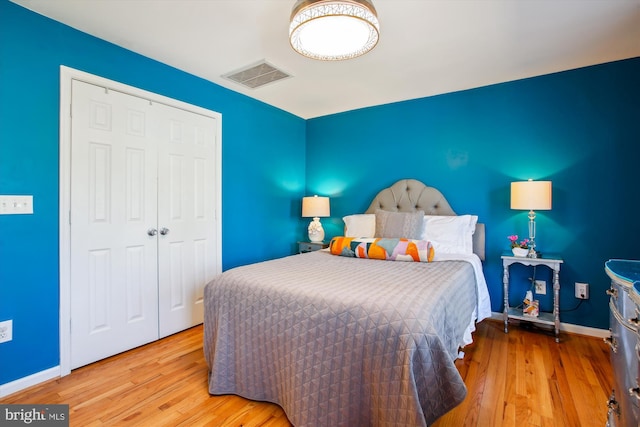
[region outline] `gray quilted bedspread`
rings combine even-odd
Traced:
[[[283,408],[292,424],[299,427],[374,426],[425,426],[461,402],[466,394],[466,387],[454,364],[477,301],[474,273],[470,264],[463,261],[415,263],[349,258],[318,251],[231,269],[215,278],[205,289],[204,351],[209,368],[209,393],[214,394],[235,394],[254,400],[275,402]]]

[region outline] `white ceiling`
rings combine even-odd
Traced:
[[[15,3],[87,33],[305,118],[311,118],[364,107],[424,97],[640,56],[640,0],[374,0],[381,26],[380,42],[373,51],[356,59],[337,62],[320,62],[302,57],[290,48],[288,40],[288,20],[295,0],[11,0]],[[256,89],[247,89],[220,76],[263,60],[294,76]]]

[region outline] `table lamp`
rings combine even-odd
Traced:
[[[511,209],[525,210],[529,210],[529,251],[526,257],[533,258],[537,258],[538,254],[535,243],[536,228],[535,219],[536,215],[534,210],[550,210],[552,206],[552,185],[551,181],[534,181],[530,179],[526,181],[511,182]]]
[[[308,227],[308,237],[311,242],[322,242],[325,235],[323,228],[319,220],[320,217],[328,217],[330,214],[330,208],[329,197],[320,197],[316,195],[312,197],[303,197],[302,204],[302,217],[313,217],[313,218]]]

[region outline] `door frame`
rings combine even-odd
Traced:
[[[215,241],[216,251],[216,274],[221,273],[222,263],[222,117],[220,113],[101,77],[61,65],[60,70],[60,119],[59,152],[59,307],[60,369],[60,376],[68,375],[71,371],[71,269],[71,247],[70,243],[71,233],[70,217],[71,177],[71,119],[72,81],[77,80],[125,93],[134,96],[212,118],[217,122],[215,150],[215,181],[214,185],[215,197],[214,201],[216,225]]]

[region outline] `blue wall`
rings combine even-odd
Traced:
[[[59,364],[58,192],[59,106],[60,65],[64,65],[177,99],[222,113],[223,145],[222,171],[223,175],[223,269],[291,254],[301,234],[300,201],[304,194],[305,142],[305,120],[188,74],[113,45],[31,12],[5,0],[0,0],[0,194],[33,194],[35,211],[33,215],[0,215],[0,320],[13,319],[13,341],[0,344],[0,385]],[[249,206],[261,206],[261,212],[250,211]],[[255,239],[257,229],[263,237]],[[251,242],[250,251],[243,246]]]
[[[509,182],[530,178],[553,180],[553,210],[538,213],[538,242],[541,250],[563,254],[561,310],[576,307],[572,282],[585,281],[591,283],[591,298],[574,311],[563,312],[561,321],[606,329],[608,325],[607,301],[603,291],[609,286],[602,265],[608,258],[640,258],[634,238],[640,228],[633,214],[640,209],[635,168],[640,150],[640,58],[466,91],[337,114],[308,121],[49,20],[5,0],[0,0],[0,194],[34,194],[35,215],[0,216],[0,320],[14,319],[14,340],[0,345],[0,367],[0,385],[59,364],[58,297],[58,173],[59,65],[64,65],[217,111],[223,115],[223,269],[293,253],[295,241],[304,236],[307,221],[300,219],[300,198],[308,193],[332,196],[332,218],[323,219],[328,237],[342,233],[341,216],[364,211],[378,190],[404,178],[415,178],[441,189],[458,213],[476,213],[487,226],[487,260],[484,264],[494,311],[500,311],[502,297],[500,255],[507,247],[507,234],[527,235],[527,213],[509,210]],[[249,206],[262,206],[259,212],[248,211]],[[254,239],[256,228],[264,238]],[[514,275],[527,276],[523,268]],[[249,240],[250,251],[241,246]]]
[[[323,220],[328,237],[342,233],[341,216],[364,211],[378,190],[404,178],[415,178],[442,191],[456,212],[476,214],[486,225],[487,234],[485,271],[494,311],[502,310],[502,277],[500,254],[508,248],[507,234],[528,236],[527,213],[509,210],[509,187],[512,180],[551,180],[553,184],[553,210],[537,212],[537,244],[542,252],[562,254],[565,262],[561,270],[561,322],[608,329],[608,301],[605,294],[609,281],[603,270],[603,263],[610,258],[640,258],[640,247],[636,241],[640,225],[637,216],[640,209],[637,168],[640,150],[640,58],[628,60],[438,96],[358,110],[309,120],[307,126],[306,186],[312,192],[332,197],[332,218]],[[530,271],[518,264],[515,272],[512,305],[522,300]],[[574,310],[579,301],[574,296],[575,281],[590,283],[591,297]],[[550,282],[551,278],[545,268],[538,268],[537,277]],[[540,297],[543,308],[551,309],[549,285],[547,297]]]

